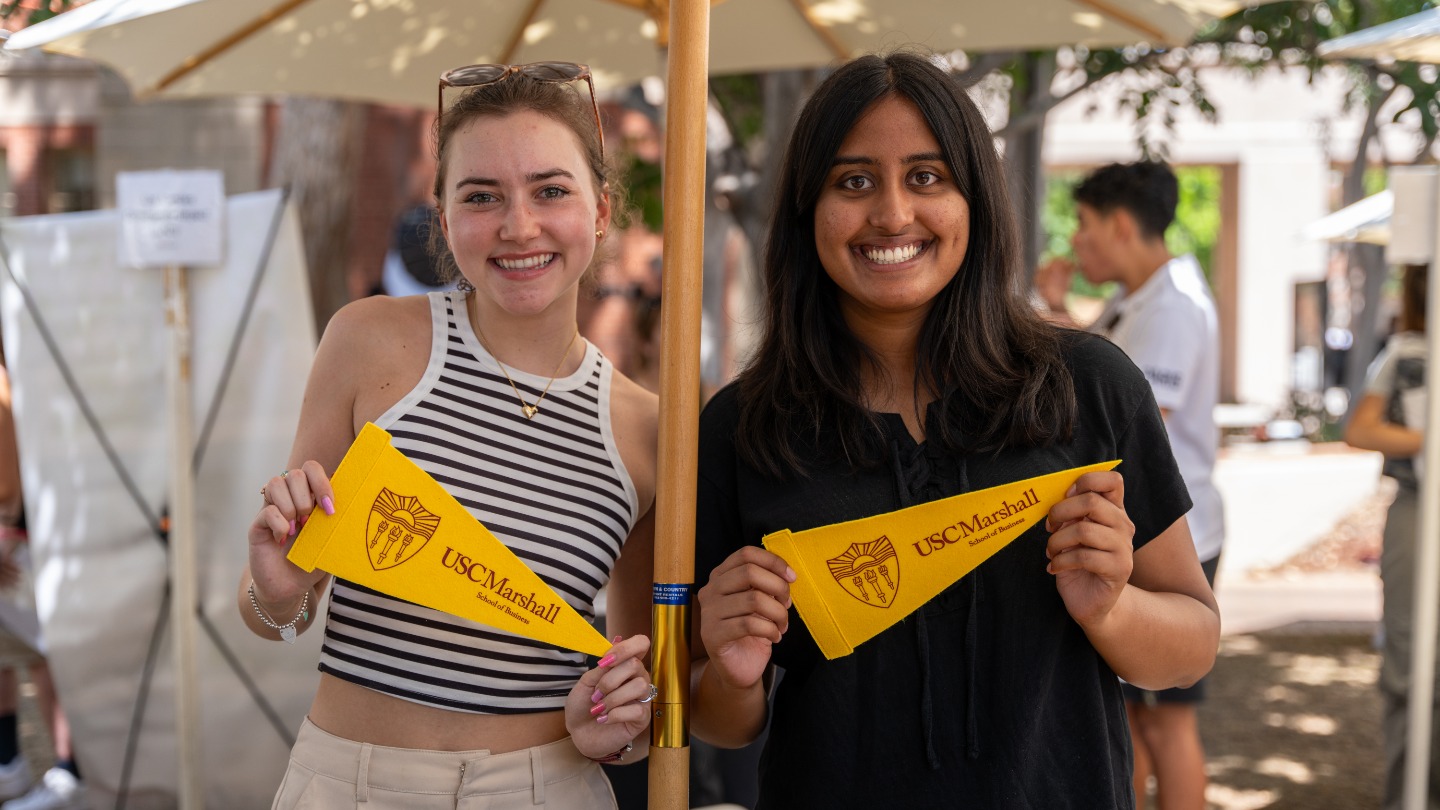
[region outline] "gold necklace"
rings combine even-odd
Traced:
[[[532,420],[539,411],[539,406],[553,384],[560,369],[563,365],[569,354],[575,340],[578,336],[578,324],[567,344],[566,349],[551,374],[548,382],[533,404],[527,403],[504,365],[490,348],[477,322],[476,331],[482,345],[500,367],[521,405],[521,411],[527,420]]]

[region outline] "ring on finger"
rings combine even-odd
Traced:
[[[286,470],[282,471],[279,475],[280,478],[283,479],[287,477],[290,470]]]
[[[262,486],[260,493],[265,506],[269,506],[273,504],[268,493],[268,486]]]
[[[657,698],[659,690],[655,684],[650,683],[647,696],[643,699],[637,701],[642,704],[648,704]]]

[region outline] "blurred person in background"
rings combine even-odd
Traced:
[[[1093,284],[1116,282],[1121,285],[1089,329],[1114,341],[1144,373],[1161,411],[1173,453],[1194,505],[1187,517],[1196,551],[1207,580],[1213,588],[1223,541],[1223,505],[1212,479],[1220,435],[1213,416],[1219,393],[1219,336],[1216,310],[1203,272],[1193,255],[1171,256],[1163,235],[1174,220],[1179,196],[1177,179],[1168,165],[1150,161],[1103,166],[1074,189],[1079,225],[1071,243],[1082,275]],[[1205,757],[1198,727],[1197,706],[1204,698],[1204,679],[1191,687],[1152,691],[1124,685],[1135,759],[1135,792],[1143,808],[1151,775],[1155,776],[1157,801],[1161,810],[1202,810],[1205,806]],[[1057,269],[1054,262],[1037,275],[1037,289],[1055,312],[1055,290],[1062,296],[1069,283],[1056,283]]]
[[[1397,480],[1397,491],[1386,518],[1381,559],[1383,598],[1380,688],[1382,693],[1386,767],[1384,810],[1400,810],[1402,803],[1407,737],[1419,510],[1418,487],[1427,394],[1425,374],[1427,361],[1425,309],[1428,265],[1408,265],[1403,270],[1400,320],[1396,331],[1368,369],[1364,393],[1346,429],[1345,441],[1355,447],[1384,454],[1383,474]],[[1432,723],[1429,806],[1440,806],[1440,746],[1434,733],[1440,726],[1440,713]]]
[[[430,232],[437,222],[435,208],[427,203],[417,203],[409,206],[402,211],[396,223],[390,247],[384,259],[382,278],[382,287],[384,294],[392,296],[421,295],[433,291],[454,289],[454,283],[441,280],[440,261],[429,252]]]
[[[0,801],[0,810],[61,810],[85,807],[83,787],[73,753],[69,725],[59,703],[47,663],[43,655],[44,648],[34,604],[16,437],[13,422],[9,379],[0,354],[0,635],[6,636],[0,646],[22,648],[39,711],[53,742],[54,764],[43,773],[38,783],[33,777],[32,764],[21,751],[19,715],[19,678],[14,665],[0,670]],[[5,662],[20,665],[21,657]]]

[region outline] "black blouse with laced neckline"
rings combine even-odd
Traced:
[[[1036,526],[917,611],[840,659],[826,661],[793,608],[789,630],[771,658],[785,672],[775,694],[769,739],[762,760],[759,810],[803,810],[807,808],[1132,808],[1131,753],[1125,710],[1116,677],[1065,610],[1043,556],[1048,534]],[[701,417],[696,572],[699,583],[733,551],[783,527],[797,532],[1109,459],[1122,458],[1127,513],[1135,525],[1137,550],[1178,520],[1191,506],[1148,383],[1121,351],[1102,338],[1078,335],[1066,351],[1080,408],[1071,442],[964,457],[944,452],[933,442],[916,443],[897,414],[883,415],[889,462],[870,470],[817,464],[809,477],[776,481],[738,460],[733,443],[738,414],[736,387],[726,387],[707,405]]]

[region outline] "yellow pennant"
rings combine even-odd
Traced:
[[[391,446],[389,433],[367,422],[331,479],[335,494],[336,514],[330,517],[317,509],[297,537],[287,559],[307,571],[322,570],[375,590],[521,636],[602,657],[612,645],[466,509],[425,472]]]
[[[1082,474],[1115,468],[1119,460],[1072,469],[960,495],[875,516],[794,533],[783,529],[762,538],[765,547],[786,561],[798,576],[790,593],[804,623],[828,660],[848,655],[860,644],[901,620],[974,569],[1046,516]]]

